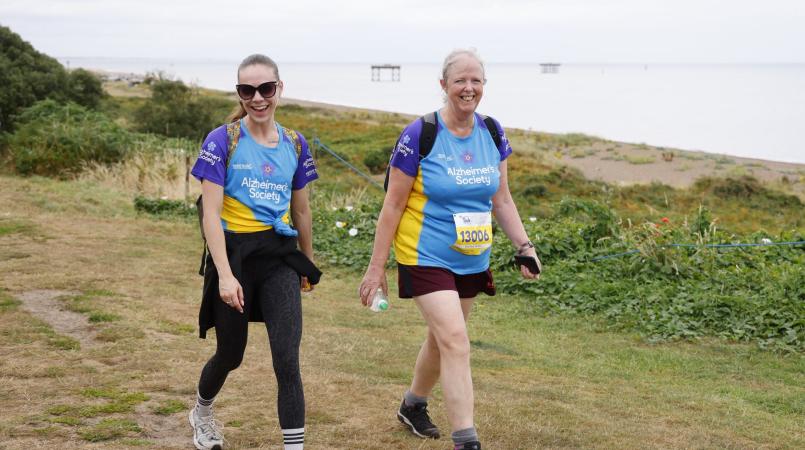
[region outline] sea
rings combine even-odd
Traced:
[[[478,111],[496,118],[506,127],[554,133],[582,133],[611,140],[785,162],[805,163],[805,64],[711,64],[559,64],[554,74],[538,63],[487,63],[484,95]],[[380,81],[373,81],[372,65],[395,63],[380,61],[372,63],[279,63],[285,97],[341,105],[420,115],[441,107],[442,99],[439,83],[440,66],[435,64],[400,63],[399,80],[392,80],[391,70],[380,70]],[[204,87],[223,90],[235,90],[237,61],[174,59],[61,57],[60,61],[67,67],[130,73],[158,72]]]

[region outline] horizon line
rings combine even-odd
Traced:
[[[805,65],[805,60],[801,61],[719,61],[701,62],[677,61],[673,62],[651,61],[565,61],[558,59],[547,59],[543,60],[523,61],[499,60],[485,60],[483,64],[518,65],[559,64],[566,65],[639,65],[672,66],[684,65],[689,66],[719,66],[764,65],[768,66],[777,65]],[[142,60],[147,61],[215,63],[239,63],[241,59],[230,59],[195,57],[179,57],[121,56],[81,56],[71,55],[69,56],[54,56],[55,59],[68,61],[74,59]],[[395,62],[371,60],[334,61],[286,60],[284,64],[379,64],[384,63],[393,64],[438,65],[441,63],[429,61],[399,61]]]

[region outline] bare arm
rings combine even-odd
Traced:
[[[298,233],[298,239],[300,250],[313,262],[312,227],[312,214],[309,202],[309,192],[306,186],[305,188],[292,191],[291,206],[291,214],[294,226]]]
[[[387,295],[388,289],[385,274],[385,265],[389,257],[390,247],[408,200],[415,179],[394,166],[390,168],[388,189],[377,223],[371,259],[359,289],[359,293],[363,304],[368,306],[377,289],[381,288]]]
[[[312,232],[312,214],[309,202],[309,192],[306,186],[304,188],[292,191],[291,204],[291,214],[294,226],[298,232],[298,241],[300,249],[313,263],[314,260],[313,255]],[[311,291],[313,287],[306,277],[302,276],[300,281],[302,291]]]
[[[208,248],[219,276],[219,292],[221,300],[243,313],[243,291],[239,282],[232,273],[227,254],[223,228],[221,224],[221,213],[223,205],[223,187],[204,179],[202,182],[203,226]]]
[[[519,213],[511,195],[508,185],[507,172],[507,161],[505,160],[500,163],[500,183],[499,188],[492,199],[492,210],[498,223],[504,232],[516,248],[520,250],[519,254],[535,257],[540,268],[541,264],[534,248],[529,248],[523,245],[529,242],[529,238],[522,223]],[[524,267],[521,270],[522,275],[527,278],[538,278],[538,274],[533,274]]]

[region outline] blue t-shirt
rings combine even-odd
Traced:
[[[500,177],[499,164],[513,152],[500,124],[495,122],[501,135],[501,144],[497,148],[481,117],[476,113],[473,129],[468,137],[457,137],[450,132],[437,113],[437,132],[432,151],[423,159],[419,161],[419,139],[423,122],[418,119],[407,126],[397,142],[390,164],[416,179],[394,238],[394,245],[397,262],[402,264],[445,268],[461,275],[482,272],[488,268],[491,239],[491,221],[492,197],[498,190]]]
[[[241,120],[240,135],[236,149],[227,164],[228,139],[225,124],[210,132],[202,145],[198,158],[191,172],[199,180],[205,179],[224,187],[224,198],[221,219],[224,230],[236,232],[252,232],[263,231],[289,222],[289,210],[292,190],[302,189],[310,182],[318,178],[316,166],[304,137],[298,134],[301,145],[301,151],[298,156],[293,142],[280,124],[275,124],[281,140],[275,147],[262,146],[252,138],[244,120]]]

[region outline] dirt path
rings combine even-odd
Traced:
[[[79,342],[82,348],[89,348],[95,344],[96,331],[90,323],[86,316],[67,310],[58,299],[64,297],[78,295],[78,292],[53,290],[34,290],[24,292],[16,297],[22,302],[22,307],[36,317],[46,322],[58,333],[74,339]]]

